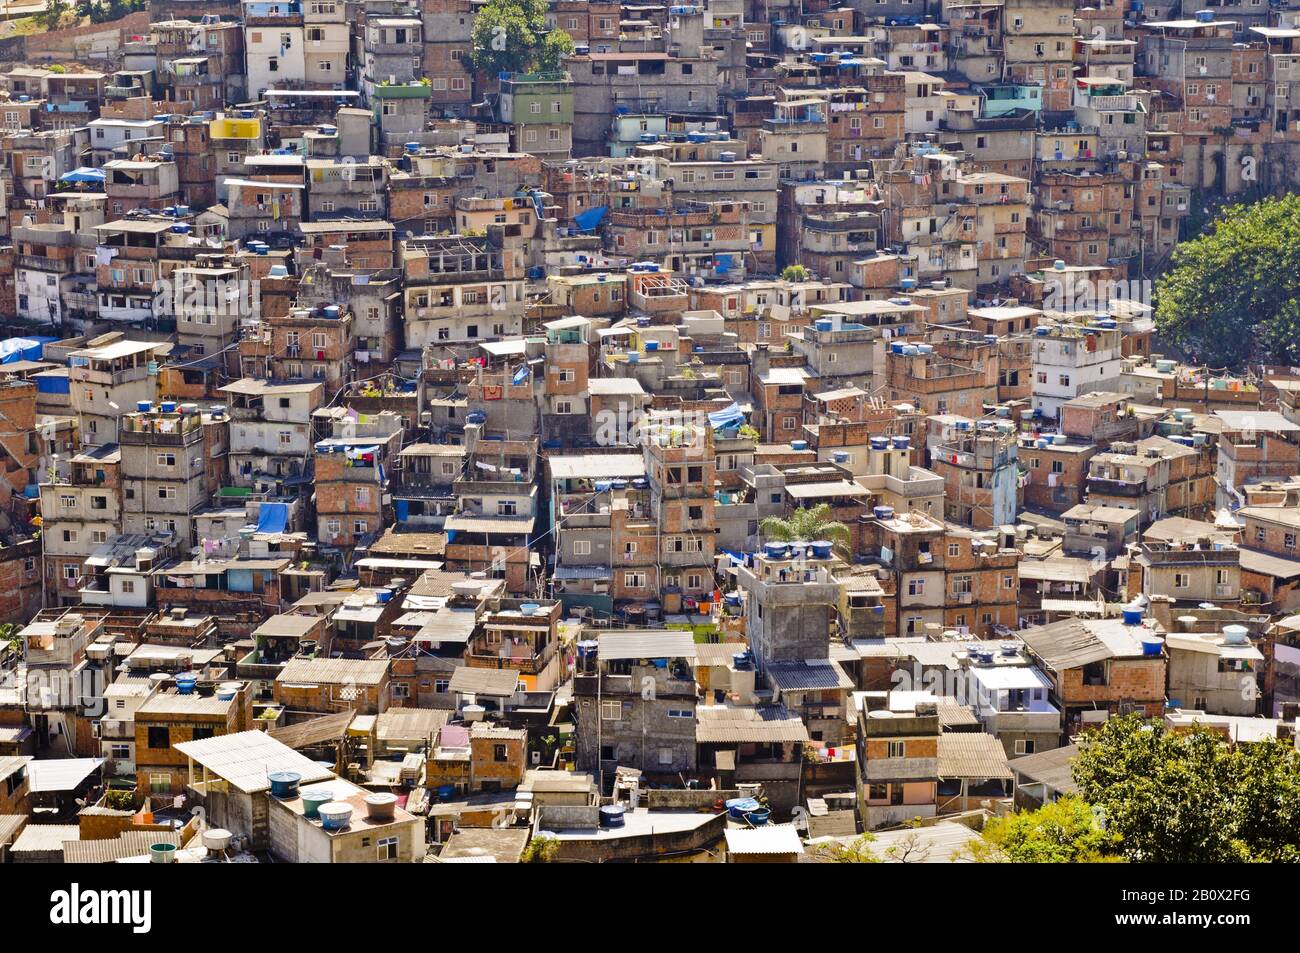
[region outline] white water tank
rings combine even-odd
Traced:
[[[202,832],[202,844],[208,851],[224,851],[229,847],[233,834],[228,830],[217,828],[213,828]]]
[[[462,707],[461,712],[463,719],[467,722],[477,722],[482,721],[486,713],[486,709],[483,706],[475,704],[468,704]]]

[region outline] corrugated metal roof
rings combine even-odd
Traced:
[[[616,477],[633,478],[644,476],[646,472],[644,458],[639,454],[585,454],[569,456],[550,456],[548,460],[552,477],[556,479],[579,478],[599,479]]]
[[[629,631],[603,632],[598,636],[598,657],[602,660],[612,660],[674,658],[696,658],[696,647],[692,632],[684,630]]]
[[[304,784],[328,780],[335,777],[334,773],[273,738],[266,732],[252,730],[193,741],[177,743],[173,747],[244,793],[254,793],[270,789],[269,774],[279,771],[289,771],[299,774]]]
[[[1072,777],[1070,765],[1078,750],[1076,745],[1071,744],[1057,748],[1017,758],[1010,762],[1010,768],[1018,778],[1020,784],[1033,783],[1043,783],[1050,789],[1063,794],[1073,794],[1077,792],[1077,787]]]
[[[164,843],[181,847],[180,834],[170,831],[125,831],[115,838],[88,840],[70,840],[63,843],[64,863],[112,863],[124,858],[146,855],[152,845]]]
[[[52,824],[28,824],[22,831],[10,847],[11,853],[34,852],[62,852],[65,842],[80,839],[80,825]]]
[[[34,760],[28,765],[29,789],[32,793],[73,791],[104,763],[104,758],[72,758],[66,759]]]
[[[389,664],[386,659],[323,659],[293,658],[287,662],[276,680],[281,683],[349,683],[371,685],[380,684],[387,675]]]
[[[340,740],[347,731],[355,716],[353,711],[349,710],[271,729],[268,733],[274,739],[294,749]]]
[[[852,681],[838,663],[828,659],[775,663],[769,664],[765,670],[769,680],[779,691],[790,692],[832,689],[848,690],[853,687]]]
[[[1012,779],[1012,775],[1002,743],[994,736],[979,732],[958,732],[940,734],[938,748],[938,775],[942,778],[992,778]]]
[[[449,691],[453,692],[499,696],[512,696],[517,689],[519,674],[518,670],[504,669],[495,669],[461,666],[456,669],[449,682]]]
[[[800,717],[781,706],[768,706],[739,708],[706,706],[697,708],[696,739],[698,743],[802,743],[809,739],[806,727]]]

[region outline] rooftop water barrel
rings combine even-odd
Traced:
[[[174,863],[176,859],[177,845],[169,843],[156,843],[149,846],[149,855],[151,863]]]
[[[892,445],[894,449],[910,449],[910,437],[905,435],[900,436],[893,436],[891,439]]]
[[[146,400],[137,401],[137,411],[143,413],[151,412],[152,406],[151,401]]]
[[[630,364],[635,364],[639,363],[640,354],[636,351],[629,351],[627,355],[627,362]]]
[[[378,792],[367,795],[364,799],[366,806],[368,820],[378,823],[385,823],[394,820],[397,801],[396,795],[388,792]]]
[[[334,831],[342,830],[348,826],[353,810],[353,806],[345,802],[330,802],[319,806],[318,812],[322,822],[322,826],[325,830]]]
[[[1065,270],[1066,264],[1064,260],[1058,259],[1054,261],[1053,268],[1054,270],[1061,271]]]
[[[658,350],[659,346],[659,341],[646,341],[644,345],[647,352],[654,352]]]
[[[442,785],[437,788],[436,792],[439,801],[444,802],[451,801],[455,795],[455,785]]]
[[[818,319],[814,325],[815,329],[820,332],[829,332],[833,330],[834,326],[833,321],[822,319]]]
[[[279,771],[269,774],[272,796],[283,799],[289,799],[297,796],[299,785],[301,781],[301,775],[291,771]]]
[[[230,831],[220,828],[210,828],[202,833],[202,845],[209,851],[223,851],[228,848],[233,836]]]
[[[896,354],[900,354],[904,353],[905,344],[901,342],[893,342],[891,345],[891,351]]]
[[[917,356],[919,352],[918,348],[914,345],[906,344],[903,348],[902,352],[904,356]]]
[[[192,673],[177,674],[175,678],[178,693],[184,695],[188,695],[193,693],[197,682],[197,676]]]
[[[1153,657],[1161,655],[1164,647],[1164,639],[1153,634],[1148,634],[1141,638],[1142,651],[1144,656]]]
[[[803,440],[792,440],[790,444],[792,449],[796,451],[803,451],[807,449],[807,441]]]
[[[467,423],[474,424],[482,424],[486,422],[487,418],[486,412],[478,411],[471,411],[466,418]]]
[[[832,461],[837,464],[844,464],[848,462],[849,456],[848,451],[836,451],[832,453]]]
[[[771,813],[768,808],[760,807],[745,814],[745,819],[751,824],[755,826],[765,825],[769,822]]]
[[[160,409],[162,413],[175,413],[177,409],[177,403],[173,401],[162,401],[160,405]]]
[[[934,349],[933,345],[923,343],[916,345],[917,351],[920,354],[929,354],[933,353]]]
[[[998,336],[994,334],[984,334],[984,340],[986,344],[997,344],[998,340]]]
[[[1228,625],[1223,628],[1223,633],[1225,644],[1234,645],[1244,645],[1249,644],[1249,630],[1244,626],[1236,624]]]
[[[392,592],[387,589],[379,589],[376,594],[377,602],[381,604],[389,603],[392,597]]]
[[[880,520],[887,520],[892,518],[894,514],[894,509],[890,506],[881,505],[873,508],[874,517]]]
[[[242,686],[240,682],[224,682],[219,685],[216,692],[217,699],[221,701],[229,701],[234,699]]]
[[[877,437],[874,436],[870,438],[870,445],[872,450],[884,450],[889,448],[889,438],[881,436]]]
[[[624,816],[625,810],[621,805],[602,805],[599,810],[600,826],[604,828],[616,828],[623,827],[625,822]]]
[[[535,603],[525,603],[520,606],[521,613],[526,616],[533,616],[541,609],[540,605]]]
[[[329,790],[315,790],[306,792],[301,795],[304,811],[304,816],[310,819],[319,819],[319,808],[323,805],[333,801],[333,792]]]
[[[340,316],[341,310],[339,306],[335,305],[329,305],[324,308],[325,317],[332,319],[336,319]]]
[[[913,278],[903,278],[900,282],[901,289],[909,291],[915,289],[917,285],[917,280]]]
[[[736,798],[725,801],[725,806],[730,817],[736,820],[743,820],[746,814],[759,809],[761,806],[757,800],[751,797],[745,797],[741,798]]]
[[[1143,615],[1143,610],[1139,607],[1125,606],[1122,611],[1122,620],[1124,625],[1134,626],[1142,623]]]
[[[819,559],[829,559],[832,553],[833,545],[830,541],[821,540],[817,540],[812,542],[811,546],[814,558]]]
[[[773,559],[780,559],[785,558],[789,548],[787,543],[781,542],[770,542],[765,544],[765,553],[768,558]]]
[[[1061,433],[1053,434],[1052,440],[1053,444],[1060,445],[1066,444],[1068,439],[1066,434]]]
[[[1213,23],[1215,15],[1213,11],[1208,9],[1205,9],[1196,11],[1195,18],[1198,22],[1205,23]]]
[[[1038,336],[1048,336],[1050,329],[1046,326],[1040,325],[1035,327],[1035,334]]]
[[[485,707],[475,704],[467,704],[461,707],[461,715],[464,721],[469,722],[478,722],[482,721],[486,713]]]

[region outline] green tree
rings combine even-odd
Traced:
[[[474,68],[493,74],[504,72],[527,72],[533,69],[548,70],[558,69],[564,56],[570,55],[575,48],[572,39],[564,31],[549,31],[545,21],[547,6],[545,0],[489,0],[476,14],[471,31],[472,50],[471,59]]]
[[[73,8],[69,0],[47,0],[46,8],[37,16],[37,22],[41,23],[49,31],[57,30],[65,15]]]
[[[536,52],[534,67],[538,72],[553,72],[560,71],[563,67],[563,61],[574,54],[576,46],[571,36],[562,30],[550,30],[542,39]]]
[[[825,540],[835,544],[835,549],[842,555],[848,556],[851,533],[848,526],[842,522],[832,519],[831,509],[828,504],[820,503],[811,508],[800,507],[788,517],[767,517],[760,523],[760,534],[767,540],[784,542]]]
[[[554,861],[560,846],[559,839],[544,835],[539,835],[531,838],[525,847],[521,856],[521,863],[549,863]]]
[[[1081,797],[1098,811],[1107,831],[1118,836],[1121,853],[1130,861],[1212,863],[1274,861],[1300,861],[1300,755],[1291,747],[1273,739],[1230,747],[1219,735],[1199,727],[1189,732],[1172,732],[1159,720],[1147,722],[1135,716],[1110,719],[1099,730],[1085,735],[1071,767]]]
[[[781,276],[784,281],[791,282],[799,282],[811,280],[811,272],[805,266],[798,264],[788,265],[782,272]]]
[[[982,832],[982,838],[958,853],[958,858],[984,862],[1038,863],[1085,863],[1118,860],[1119,836],[1103,828],[1092,808],[1077,797],[1065,797],[1038,809],[990,819]]]
[[[1178,246],[1173,255],[1173,268],[1157,282],[1156,323],[1161,336],[1199,361],[1217,367],[1239,365],[1259,356],[1285,364],[1300,364],[1300,195],[1293,193],[1280,199],[1270,198],[1254,204],[1227,207],[1207,233]]]

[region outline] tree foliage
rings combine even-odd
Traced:
[[[842,522],[832,519],[831,509],[828,504],[822,503],[810,508],[799,507],[788,517],[767,517],[760,523],[760,533],[766,539],[780,542],[825,540],[834,543],[837,550],[843,554],[847,554],[851,534],[848,526]]]
[[[811,272],[804,266],[799,264],[794,264],[786,267],[782,272],[781,276],[784,281],[791,282],[800,282],[810,280],[811,276]]]
[[[489,0],[476,14],[471,31],[473,68],[493,74],[508,72],[549,71],[559,69],[565,56],[571,55],[574,50],[573,39],[562,31],[549,29],[545,21],[547,6],[546,0]]]
[[[990,819],[985,826],[981,840],[974,841],[959,853],[959,858],[983,862],[1038,863],[1086,863],[1115,861],[1120,859],[1117,853],[1120,837],[1102,827],[1093,809],[1079,798],[1065,797],[1038,809]]]
[[[1108,720],[1099,730],[1084,736],[1071,768],[1082,798],[1098,812],[1107,832],[1118,836],[1121,854],[1130,861],[1218,863],[1231,862],[1300,861],[1300,757],[1293,747],[1272,739],[1230,747],[1220,736],[1200,727],[1188,732],[1172,732],[1160,721],[1146,722],[1135,716]]]
[[[1236,366],[1258,356],[1285,364],[1300,364],[1300,195],[1290,194],[1280,199],[1270,198],[1254,204],[1229,206],[1207,233],[1178,246],[1173,255],[1174,267],[1157,282],[1156,322],[1161,336],[1199,361],[1216,367]]]

